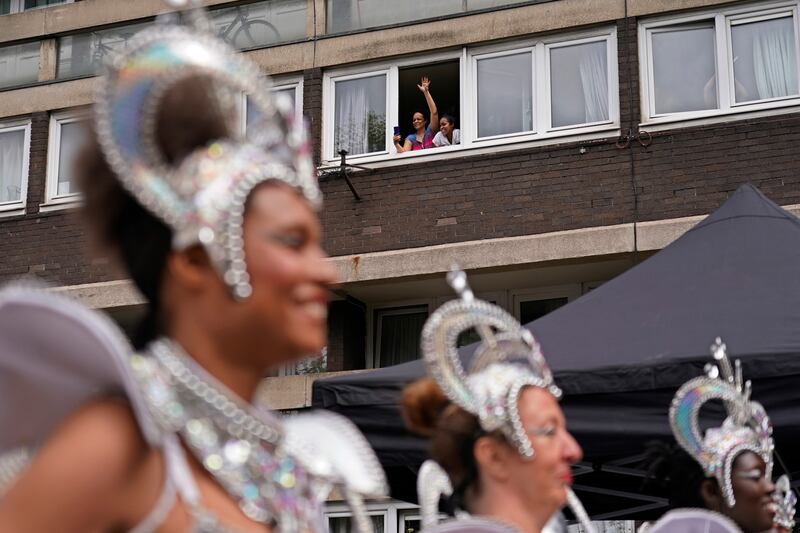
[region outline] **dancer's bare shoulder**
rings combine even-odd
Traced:
[[[88,403],[69,416],[53,433],[36,454],[34,460],[0,502],[0,531],[12,531],[23,533],[29,531],[96,532],[123,529],[143,513],[138,508],[157,498],[160,456],[146,444],[130,406],[122,399],[102,399]]]

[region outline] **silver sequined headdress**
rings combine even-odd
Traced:
[[[173,247],[179,250],[200,242],[236,298],[246,298],[251,292],[244,254],[242,227],[245,202],[252,189],[262,182],[275,180],[294,186],[317,208],[321,198],[303,124],[296,121],[291,104],[285,99],[271,98],[269,80],[249,61],[211,33],[209,24],[202,10],[195,7],[185,15],[191,23],[183,25],[162,21],[136,35],[123,52],[115,56],[107,66],[96,106],[96,127],[99,143],[109,164],[126,190],[143,206],[173,230]],[[235,116],[237,104],[245,93],[258,118],[245,136],[232,136],[196,150],[176,166],[167,163],[157,144],[157,115],[162,98],[178,82],[192,76],[208,77],[212,102],[227,116]]]
[[[750,451],[762,458],[766,465],[766,477],[771,477],[774,445],[772,438],[772,425],[763,407],[750,399],[751,382],[743,382],[740,361],[736,360],[732,366],[727,354],[725,345],[718,337],[710,349],[717,364],[706,364],[706,376],[697,377],[684,384],[676,393],[669,411],[670,425],[677,441],[701,466],[707,476],[716,478],[728,506],[732,507],[736,504],[731,479],[732,466],[737,456],[743,452]],[[722,400],[727,416],[721,426],[710,428],[703,435],[698,418],[702,406],[710,400]]]
[[[448,282],[460,297],[443,305],[432,314],[423,327],[421,345],[423,356],[429,371],[447,397],[458,406],[477,417],[483,430],[489,432],[500,430],[517,449],[520,455],[530,461],[536,456],[528,431],[520,420],[519,401],[521,393],[528,387],[537,387],[549,392],[556,398],[561,398],[561,391],[554,382],[552,374],[533,335],[506,311],[487,302],[475,299],[463,271],[454,268],[447,276]],[[439,496],[453,491],[444,478],[444,471],[439,467],[429,466],[422,470],[418,484],[424,519],[435,520]],[[481,341],[468,368],[462,364],[457,345],[459,335],[474,329],[480,335]],[[568,502],[579,520],[584,523],[587,531],[593,531],[586,512],[573,492],[568,489]]]

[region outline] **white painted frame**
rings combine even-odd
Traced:
[[[85,121],[90,118],[89,112],[85,109],[80,110],[69,110],[51,113],[50,118],[48,138],[48,157],[46,173],[45,200],[44,206],[72,204],[80,200],[81,196],[77,191],[62,195],[58,195],[58,180],[61,132],[61,125]]]
[[[270,92],[294,88],[295,92],[295,117],[298,122],[303,120],[303,76],[292,76],[290,77],[273,78]],[[239,106],[239,124],[240,130],[243,136],[246,132],[247,102],[247,96],[243,93]]]
[[[435,308],[435,302],[431,299],[424,299],[420,300],[413,300],[393,303],[388,305],[368,306],[368,319],[367,337],[368,345],[366,350],[367,354],[365,364],[366,368],[380,368],[379,354],[375,348],[380,345],[381,337],[378,314],[384,313],[384,316],[391,316],[409,314],[413,314],[419,312],[420,308],[425,307],[429,317]]]
[[[388,500],[380,502],[366,502],[365,505],[368,515],[382,515],[384,518],[384,533],[404,533],[399,528],[399,524],[401,516],[408,512],[419,513],[419,506],[412,504],[395,500]],[[345,503],[328,503],[326,506],[325,517],[327,522],[329,518],[348,517],[352,517],[352,513],[349,508]]]
[[[383,74],[387,76],[386,150],[368,154],[348,155],[348,159],[363,163],[420,158],[434,159],[439,155],[451,152],[460,152],[531,141],[546,143],[561,137],[580,137],[589,134],[613,133],[620,128],[619,107],[619,84],[617,50],[617,32],[615,26],[607,26],[586,31],[574,32],[477,47],[463,47],[458,50],[331,70],[323,74],[323,91],[322,166],[335,165],[340,159],[333,146],[334,120],[335,82]],[[398,68],[415,66],[459,58],[461,114],[461,144],[398,154],[392,144],[392,126],[398,124]],[[601,40],[606,41],[609,91],[609,120],[597,123],[550,128],[549,93],[546,54],[546,49]],[[527,51],[532,51],[533,69],[534,131],[510,134],[486,138],[477,139],[477,61],[495,55],[508,55]]]
[[[72,3],[75,1],[73,0],[65,0],[59,4],[56,4],[52,6],[44,6],[28,9],[24,9],[24,0],[10,0],[10,10],[9,14],[13,14],[22,12],[27,11],[31,11],[39,9],[43,9],[57,5]]]
[[[511,312],[517,320],[521,320],[521,303],[530,301],[534,301],[558,298],[567,298],[568,304],[582,295],[582,288],[580,283],[544,287],[510,290],[510,296],[512,307]]]
[[[23,153],[20,186],[20,200],[11,202],[0,202],[0,216],[13,216],[25,213],[29,172],[30,143],[31,137],[31,120],[28,118],[0,122],[0,133],[15,131],[24,131]]]
[[[683,122],[690,122],[712,118],[703,123],[711,123],[721,120],[738,119],[734,116],[745,112],[758,114],[787,107],[796,108],[785,112],[795,111],[800,105],[800,95],[763,100],[735,102],[732,50],[731,27],[740,24],[788,16],[792,16],[794,21],[796,58],[800,77],[800,21],[798,15],[799,0],[777,2],[761,2],[728,8],[705,10],[682,16],[665,16],[648,19],[640,22],[638,32],[640,93],[642,126],[653,126]],[[655,85],[653,75],[652,34],[666,29],[705,21],[713,25],[715,36],[715,67],[717,79],[717,92],[718,108],[709,110],[656,114],[655,109]]]

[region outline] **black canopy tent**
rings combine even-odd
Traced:
[[[564,393],[563,406],[570,429],[584,448],[585,462],[577,471],[576,488],[595,517],[630,516],[663,506],[663,499],[640,494],[641,471],[634,467],[648,440],[671,438],[667,420],[667,407],[678,385],[699,374],[709,358],[709,347],[717,335],[724,339],[732,356],[742,359],[746,378],[753,380],[753,396],[765,406],[774,423],[777,447],[790,471],[800,469],[800,410],[794,406],[800,401],[800,221],[763,196],[752,185],[743,185],[716,211],[662,251],[573,302],[528,325],[538,339]],[[398,498],[413,499],[412,472],[426,457],[426,441],[407,433],[397,409],[401,387],[426,373],[422,361],[413,362],[350,376],[319,380],[313,386],[313,405],[342,413],[356,423],[365,434],[394,480],[393,488]],[[473,346],[462,349],[463,358],[470,358]]]

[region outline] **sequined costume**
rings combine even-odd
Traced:
[[[231,531],[204,507],[186,455],[186,448],[252,521],[271,526],[276,533],[321,533],[328,530],[322,512],[326,498],[334,489],[350,503],[358,532],[373,531],[363,507],[363,497],[382,496],[387,490],[383,471],[362,435],[345,419],[330,413],[313,413],[281,418],[267,410],[245,403],[204,370],[172,338],[160,337],[136,355],[119,329],[105,317],[74,302],[36,288],[12,286],[0,291],[0,399],[0,456],[8,458],[0,468],[8,484],[25,460],[17,449],[33,453],[60,421],[97,395],[117,394],[127,399],[148,445],[161,451],[166,469],[164,490],[153,510],[134,531],[140,533],[156,530],[179,498],[194,519],[193,531],[210,533]],[[176,17],[164,18],[132,38],[126,49],[108,63],[95,108],[98,142],[116,178],[134,199],[171,229],[175,251],[201,244],[235,300],[247,299],[252,291],[245,261],[242,225],[246,200],[257,184],[275,180],[293,187],[315,208],[322,202],[302,123],[297,123],[289,102],[271,97],[269,80],[252,64],[211,33],[203,10],[194,8],[182,14],[191,24],[176,24]],[[176,165],[167,164],[157,142],[157,113],[161,100],[175,84],[195,75],[210,81],[210,97],[224,116],[235,116],[236,102],[246,93],[256,119],[245,136],[227,138],[196,150]],[[16,402],[24,401],[26,416],[20,417]]]
[[[476,300],[467,283],[465,273],[455,269],[448,274],[448,281],[461,298],[446,303],[432,314],[423,328],[421,345],[424,359],[429,372],[450,401],[478,418],[481,428],[488,432],[500,430],[523,458],[531,459],[536,455],[530,438],[520,419],[519,398],[525,387],[539,387],[560,399],[561,393],[533,335],[502,309],[487,302]],[[423,532],[463,531],[514,532],[514,527],[486,517],[472,517],[461,509],[455,520],[438,524],[438,506],[441,495],[452,495],[453,487],[447,473],[434,461],[428,460],[423,465],[418,476],[417,488],[422,514]],[[457,348],[458,335],[473,328],[482,338],[468,369],[463,367]],[[586,531],[593,532],[594,528],[576,495],[567,488],[568,503]],[[545,531],[559,530],[558,522],[560,517],[556,517]]]
[[[697,461],[706,476],[715,478],[720,488],[726,505],[732,508],[736,503],[731,476],[734,462],[742,452],[751,452],[759,456],[765,463],[765,476],[769,479],[772,474],[774,445],[772,437],[772,425],[763,407],[751,399],[751,383],[743,381],[741,366],[737,359],[732,365],[727,353],[727,347],[718,337],[710,349],[715,363],[706,365],[706,375],[691,379],[679,388],[674,397],[669,410],[669,420],[672,431],[679,445]],[[739,532],[740,528],[727,517],[706,509],[677,509],[666,514],[656,523],[648,527],[647,532],[664,533],[688,531],[689,526],[701,531]],[[703,433],[700,428],[699,415],[704,404],[713,400],[721,400],[728,415],[719,427],[711,427]]]

